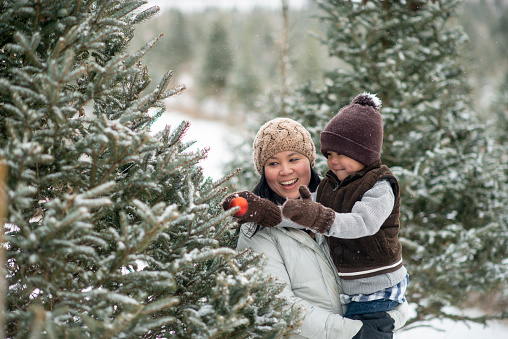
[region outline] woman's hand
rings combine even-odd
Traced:
[[[236,197],[242,197],[247,200],[248,206],[247,212],[241,216],[236,216],[240,223],[253,222],[265,227],[273,227],[279,224],[282,220],[281,211],[279,207],[268,199],[261,198],[258,196],[248,191],[239,191],[226,196],[223,202],[223,209],[226,210],[230,209],[229,203]]]
[[[335,217],[335,213],[332,209],[325,207],[318,203],[312,201],[310,192],[306,186],[300,186],[299,191],[302,199],[289,199],[282,205],[282,212],[283,216],[304,227],[316,233],[323,233],[330,229]]]

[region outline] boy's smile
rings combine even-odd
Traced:
[[[351,158],[344,155],[340,155],[332,151],[328,152],[327,162],[328,166],[332,172],[336,175],[339,180],[342,181],[350,175],[363,169],[365,166],[359,162]]]

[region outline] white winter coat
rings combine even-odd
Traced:
[[[319,338],[350,339],[358,332],[362,325],[361,321],[342,318],[342,308],[339,298],[341,292],[337,283],[338,279],[329,258],[327,258],[328,249],[324,236],[317,234],[315,242],[306,232],[297,229],[275,228],[262,228],[250,239],[246,235],[249,224],[244,224],[241,228],[237,249],[251,248],[258,253],[264,253],[268,260],[265,269],[265,273],[273,275],[287,284],[282,294],[304,308],[306,312],[301,329],[301,334],[291,338]]]
[[[342,317],[343,312],[339,297],[342,291],[336,270],[330,258],[327,243],[323,235],[317,234],[314,241],[305,231],[299,229],[278,227],[270,228],[262,228],[252,237],[247,236],[254,225],[249,223],[242,225],[237,246],[238,251],[251,247],[256,253],[264,253],[267,258],[265,273],[269,274],[286,283],[282,296],[286,297],[304,308],[305,312],[300,334],[291,338],[350,339],[363,327],[361,321],[348,319]],[[405,322],[407,318],[407,303],[388,313],[395,319],[395,329],[400,328]]]

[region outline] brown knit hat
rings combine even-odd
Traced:
[[[321,133],[320,137],[321,141],[321,153],[327,158],[327,151],[332,151],[338,154],[347,156],[367,166],[380,159],[383,137],[383,127],[381,115],[379,111],[381,107],[381,100],[373,94],[367,93],[362,93],[355,98],[350,104],[340,109],[338,113],[332,118]]]
[[[253,158],[256,170],[260,176],[263,172],[263,168],[267,160],[274,155],[280,152],[287,151],[295,151],[300,153],[308,158],[312,167],[314,166],[316,155],[316,149],[309,132],[298,122],[288,118],[275,118],[262,125],[255,138],[253,144]]]

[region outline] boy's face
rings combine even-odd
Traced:
[[[349,175],[359,171],[365,167],[364,165],[357,161],[351,158],[344,155],[340,155],[332,151],[328,151],[327,164],[331,171],[337,176],[340,181],[342,181]]]

